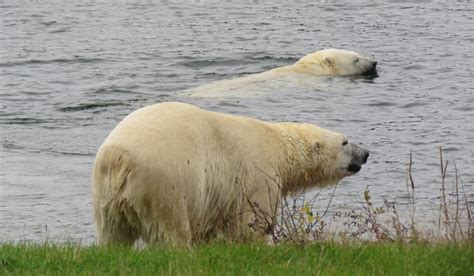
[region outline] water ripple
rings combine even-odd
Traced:
[[[129,104],[122,102],[104,102],[102,103],[82,103],[78,105],[73,106],[69,106],[58,108],[59,111],[64,112],[73,112],[86,110],[91,109],[95,109],[108,107],[115,106],[125,106]]]
[[[20,117],[15,117],[17,118],[12,118],[0,119],[0,124],[10,124],[27,125],[40,124],[49,123],[52,121],[48,120],[40,119],[36,118]]]
[[[400,108],[407,108],[418,107],[427,105],[429,104],[425,102],[415,101],[413,102],[411,102],[400,106]]]
[[[396,104],[395,102],[379,101],[373,101],[375,102],[371,102],[365,105],[369,106],[382,107],[391,106],[395,106]]]
[[[24,66],[36,64],[42,65],[45,64],[60,64],[81,63],[97,63],[106,61],[108,61],[100,58],[73,58],[69,59],[65,58],[60,58],[58,59],[41,60],[35,59],[27,60],[15,61],[11,61],[3,63],[0,63],[0,67],[5,67]]]

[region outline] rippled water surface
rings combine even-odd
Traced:
[[[416,185],[417,211],[425,217],[438,208],[440,189],[439,146],[443,147],[446,161],[455,162],[469,202],[474,205],[473,147],[474,143],[473,40],[473,5],[469,3],[391,3],[372,1],[358,4],[318,3],[303,1],[292,3],[253,1],[249,2],[123,1],[15,1],[0,1],[1,32],[0,37],[0,164],[1,183],[0,206],[0,241],[41,240],[47,237],[75,239],[88,243],[94,239],[90,185],[92,164],[96,150],[111,130],[125,115],[138,108],[152,103],[174,100],[191,103],[211,110],[250,116],[271,121],[305,121],[345,134],[371,151],[369,162],[358,175],[343,180],[337,188],[331,209],[357,208],[362,193],[368,185],[374,199],[386,198],[406,205],[406,175],[410,150],[413,150],[413,177]],[[373,79],[326,78],[322,89],[286,85],[256,97],[240,97],[191,98],[181,91],[210,82],[290,64],[307,53],[330,47],[353,50],[378,60],[379,76]],[[333,190],[324,190],[320,196],[322,206]]]

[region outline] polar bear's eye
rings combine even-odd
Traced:
[[[359,58],[355,58],[354,60],[354,64],[355,63],[359,61]]]
[[[346,140],[341,144],[344,146],[346,146],[348,143],[348,141]]]

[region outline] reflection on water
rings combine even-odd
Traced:
[[[473,149],[474,137],[472,24],[472,3],[392,3],[369,1],[356,4],[326,3],[307,1],[288,3],[261,1],[257,3],[179,3],[160,1],[47,1],[7,1],[0,2],[2,22],[0,61],[0,153],[1,181],[0,216],[2,241],[25,239],[42,240],[48,235],[57,239],[66,238],[90,242],[94,236],[91,204],[90,175],[95,152],[112,128],[128,113],[147,104],[164,101],[183,101],[216,111],[250,116],[271,121],[295,121],[310,122],[345,134],[371,151],[369,162],[358,175],[346,179],[338,186],[331,210],[357,208],[363,191],[368,185],[374,199],[386,197],[401,204],[406,204],[406,175],[409,153],[413,149],[413,176],[416,184],[417,212],[430,221],[439,206],[440,177],[438,147],[443,145],[446,159],[455,162],[469,201],[474,202]],[[245,97],[191,97],[180,91],[210,82],[263,71],[292,63],[307,53],[330,47],[352,50],[378,60],[379,76],[371,79],[329,77],[322,81],[291,85],[284,81],[258,88],[270,90],[257,95],[258,90]],[[324,190],[318,205],[325,207],[332,190]]]

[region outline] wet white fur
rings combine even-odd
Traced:
[[[289,81],[297,85],[301,83],[308,85],[311,81],[314,86],[324,88],[324,85],[313,76],[345,76],[362,74],[372,65],[373,60],[366,58],[355,52],[338,49],[326,49],[306,55],[292,65],[275,68],[271,70],[260,73],[248,75],[228,80],[219,81],[190,89],[186,92],[191,96],[196,97],[215,97],[229,95],[238,96],[238,93],[246,94],[247,90],[260,90],[260,87],[255,87],[262,83],[266,84],[272,81],[277,80]]]
[[[229,115],[207,111],[191,105],[180,103],[161,103],[140,109],[130,114],[112,131],[98,151],[95,162],[93,176],[93,197],[97,237],[100,244],[111,244],[116,243],[131,244],[140,237],[150,243],[162,242],[180,245],[189,245],[194,241],[206,239],[220,232],[229,233],[249,230],[247,225],[253,218],[248,202],[257,202],[262,209],[270,212],[282,194],[299,191],[305,188],[318,187],[334,184],[351,173],[347,171],[352,152],[350,145],[342,146],[345,136],[310,124],[296,123],[271,123],[249,118]]]

